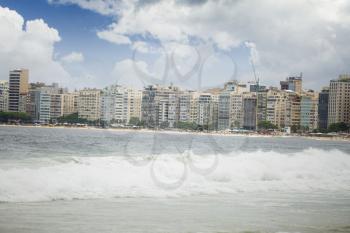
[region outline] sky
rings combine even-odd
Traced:
[[[350,2],[345,0],[293,0],[287,1],[261,0],[143,0],[0,0],[0,80],[7,80],[9,70],[17,68],[29,68],[31,82],[56,82],[71,89],[76,88],[93,87],[102,88],[108,85],[117,84],[139,88],[151,84],[173,84],[189,89],[202,89],[220,86],[226,81],[234,79],[243,82],[255,82],[258,78],[261,84],[276,86],[288,76],[303,74],[303,88],[318,90],[340,74],[350,72]],[[253,64],[256,72],[252,70]]]

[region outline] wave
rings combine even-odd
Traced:
[[[190,150],[182,154],[167,154],[139,157],[114,156],[106,157],[81,157],[33,159],[21,163],[13,161],[5,166],[0,164],[0,202],[27,202],[80,199],[126,197],[174,197],[194,195],[245,192],[267,192],[271,191],[286,192],[296,191],[300,192],[321,191],[350,191],[350,156],[338,150],[325,151],[313,148],[291,154],[285,154],[271,151],[241,152],[232,153],[228,155],[195,155]]]

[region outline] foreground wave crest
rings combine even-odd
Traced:
[[[22,202],[100,198],[129,197],[173,197],[193,195],[243,192],[294,191],[350,191],[350,155],[337,150],[328,151],[315,149],[310,149],[291,154],[284,154],[272,151],[268,152],[238,152],[227,155],[218,155],[218,160],[214,169],[207,173],[199,172],[204,171],[214,163],[215,155],[199,156],[189,152],[180,155],[170,154],[163,154],[158,156],[144,166],[135,166],[128,158],[120,156],[100,157],[76,157],[45,159],[32,159],[18,164],[14,161],[0,167],[0,202]],[[181,178],[181,184],[172,189],[163,188],[162,184],[178,183]],[[153,179],[156,175],[157,182]]]

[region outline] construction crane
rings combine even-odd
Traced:
[[[250,59],[250,61],[251,63],[254,76],[254,81],[256,86],[255,91],[256,89],[256,117],[255,115],[256,119],[256,127],[255,125],[256,131],[258,131],[258,111],[259,103],[258,105],[259,101],[259,95],[258,93],[260,89],[259,82],[259,78],[256,74],[256,71],[253,59]]]

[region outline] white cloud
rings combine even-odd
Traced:
[[[117,84],[122,85],[127,87],[131,87],[142,88],[148,84],[152,84],[149,80],[154,78],[154,76],[149,70],[147,63],[140,61],[135,61],[131,59],[126,59],[116,63],[113,70],[111,75],[116,82]]]
[[[147,41],[150,37],[158,40],[164,44],[170,43],[189,44],[194,40],[210,43],[221,49],[226,50],[243,45],[245,41],[254,41],[254,46],[250,48],[250,58],[259,59],[259,71],[263,80],[271,80],[276,86],[278,80],[284,79],[283,75],[304,72],[306,86],[319,86],[323,85],[340,73],[349,72],[350,56],[350,48],[348,44],[350,36],[350,2],[345,0],[297,0],[293,1],[257,0],[244,1],[240,0],[233,1],[221,0],[196,1],[186,0],[179,1],[175,0],[160,1],[116,0],[95,1],[82,0],[50,0],[56,2],[77,4],[83,8],[93,10],[102,14],[116,15],[117,21],[98,33],[106,35],[104,39],[118,43],[130,43],[135,35],[143,37]]]
[[[119,44],[130,44],[131,42],[129,38],[128,37],[121,34],[115,33],[111,31],[105,30],[107,31],[103,31],[97,32],[98,37],[102,39],[106,40],[112,43]]]
[[[8,79],[8,74],[9,70],[17,68],[29,68],[30,76],[29,78],[31,82],[42,81],[50,83],[51,82],[58,82],[64,85],[68,84],[70,80],[70,76],[61,65],[59,62],[53,59],[54,48],[54,44],[60,41],[61,39],[57,30],[48,26],[42,19],[29,20],[25,22],[22,16],[15,11],[0,6],[0,79]]]
[[[80,6],[80,7],[84,9],[93,10],[101,14],[106,15],[115,14],[117,8],[119,4],[119,1],[113,0],[86,0],[88,1],[82,0],[84,1],[78,0],[48,0],[49,3],[54,4],[76,4]]]
[[[66,55],[61,58],[61,60],[65,63],[79,63],[84,61],[84,57],[82,53],[78,52],[71,52],[71,53]]]

